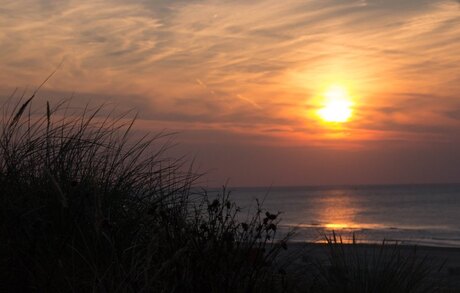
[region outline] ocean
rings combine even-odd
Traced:
[[[298,233],[292,241],[324,242],[324,235],[330,235],[333,231],[343,236],[345,240],[351,238],[353,234],[362,243],[397,242],[403,244],[412,244],[433,246],[460,247],[460,185],[396,185],[374,186],[333,186],[311,187],[272,187],[250,188],[232,188],[231,197],[242,210],[242,217],[255,208],[255,198],[263,202],[263,208],[273,213],[281,211],[280,234],[295,228]]]

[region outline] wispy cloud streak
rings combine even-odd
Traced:
[[[119,1],[97,0],[38,1],[28,0],[3,3],[0,9],[0,65],[0,86],[3,90],[36,84],[63,59],[65,63],[54,80],[47,85],[50,90],[139,97],[145,101],[144,117],[184,128],[200,125],[201,129],[215,129],[267,136],[294,142],[323,144],[331,136],[330,129],[322,129],[315,118],[306,114],[315,95],[328,83],[340,82],[352,84],[356,100],[355,119],[342,131],[349,134],[343,139],[364,142],[378,139],[429,140],[435,135],[441,141],[460,126],[460,122],[451,110],[458,106],[460,87],[460,4],[455,1],[340,1],[336,0],[314,1],[287,0],[241,1]]]

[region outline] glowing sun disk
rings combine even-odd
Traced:
[[[318,110],[318,114],[324,121],[329,122],[346,122],[351,117],[352,113],[350,97],[347,93],[342,87],[334,86],[329,89],[324,95],[325,101],[322,108]]]

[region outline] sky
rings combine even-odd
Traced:
[[[265,0],[261,1],[227,0],[111,0],[34,0],[12,1],[0,0],[0,96],[6,99],[14,90],[31,92],[57,67],[56,72],[40,91],[39,100],[74,97],[72,102],[83,105],[89,101],[95,105],[108,102],[123,108],[133,109],[139,113],[136,131],[157,132],[161,130],[176,132],[174,154],[194,158],[196,169],[207,174],[202,178],[203,185],[216,186],[228,183],[233,186],[431,183],[460,182],[460,1],[392,0]],[[346,122],[326,122],[318,114],[329,88],[341,86],[350,102],[352,114]]]

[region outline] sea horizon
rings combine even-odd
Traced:
[[[460,247],[460,188],[460,183],[437,183],[433,184],[402,184],[380,185],[287,186],[257,187],[228,187],[231,193],[230,198],[242,211],[243,215],[255,210],[256,198],[262,203],[262,207],[272,213],[280,212],[280,234],[286,233],[290,230],[295,229],[298,235],[291,240],[297,242],[323,242],[325,236],[335,232],[346,238],[351,238],[353,234],[362,243],[396,242],[402,244],[447,247]],[[213,189],[214,194],[218,193],[220,189]]]
[[[445,186],[454,186],[459,185],[460,187],[460,182],[432,182],[428,183],[424,182],[416,182],[412,183],[354,183],[334,184],[336,183],[328,184],[296,184],[288,185],[290,184],[282,185],[284,184],[276,185],[239,185],[225,184],[218,186],[212,186],[206,187],[210,190],[220,190],[224,187],[228,190],[233,192],[234,190],[243,189],[283,189],[290,188],[294,189],[299,188],[309,188],[313,189],[330,188],[344,188],[367,187],[380,187],[384,188],[386,187],[409,186],[434,186],[438,185]]]

